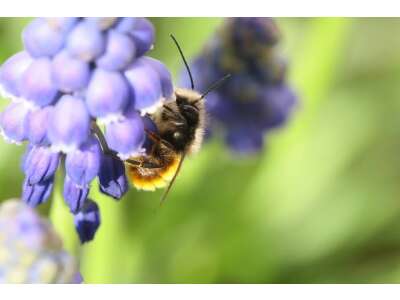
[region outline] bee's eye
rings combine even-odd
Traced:
[[[182,135],[181,134],[180,132],[176,131],[175,133],[174,131],[173,138],[176,140],[180,139]]]

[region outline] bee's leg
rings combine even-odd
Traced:
[[[165,165],[161,162],[152,160],[149,158],[143,157],[140,161],[129,159],[125,160],[124,162],[129,165],[146,169],[157,169],[165,167],[163,166]]]
[[[161,144],[168,148],[172,150],[173,148],[173,146],[167,141],[163,139],[157,134],[147,129],[145,129],[145,132],[149,138],[149,139],[158,144]]]

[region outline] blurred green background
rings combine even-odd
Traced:
[[[266,148],[257,156],[246,158],[234,157],[218,139],[206,144],[199,154],[187,160],[164,206],[159,208],[160,192],[148,193],[131,190],[119,203],[101,195],[93,182],[91,197],[99,202],[102,215],[102,224],[94,241],[82,247],[78,245],[71,218],[57,188],[52,200],[40,208],[43,214],[49,213],[68,250],[79,256],[85,283],[400,283],[400,37],[400,19],[358,18],[285,18],[277,20],[282,32],[281,49],[290,62],[289,80],[298,93],[300,104],[288,125],[268,135]],[[182,67],[182,62],[168,34],[175,33],[189,59],[195,55],[222,20],[217,18],[152,18],[157,30],[155,49],[151,54],[165,62],[176,75]],[[0,140],[0,199],[19,196],[23,177],[19,167],[24,147],[9,145]],[[21,49],[20,32],[29,20],[22,18],[0,18],[0,62]],[[7,104],[7,100],[1,100],[1,108]]]

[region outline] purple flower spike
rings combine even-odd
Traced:
[[[138,59],[129,68],[125,73],[125,75],[129,82],[131,87],[132,96],[134,101],[134,105],[135,109],[142,111],[142,113],[149,112],[153,112],[161,103],[162,95],[162,91],[160,79],[159,74],[151,67],[142,60]]]
[[[77,25],[75,27],[70,33],[67,40],[67,48],[72,55],[82,60],[89,62],[93,60],[102,55],[105,49],[105,39],[102,33],[99,28],[95,25],[91,23],[86,21],[82,21]]]
[[[23,31],[24,50],[10,58],[0,67],[0,93],[13,101],[0,115],[0,132],[8,141],[17,143],[28,141],[27,149],[22,160],[21,168],[25,175],[22,198],[33,207],[47,200],[51,192],[56,171],[60,165],[60,159],[64,158],[65,174],[63,194],[65,201],[74,215],[76,228],[82,243],[89,241],[93,238],[100,223],[97,205],[87,200],[92,181],[98,176],[101,192],[117,199],[122,198],[129,188],[123,159],[136,155],[145,155],[152,142],[146,139],[144,115],[155,111],[165,100],[174,98],[170,73],[160,61],[142,55],[153,47],[155,28],[146,18],[91,18],[85,17],[57,18],[36,18]],[[104,138],[110,149],[114,150],[112,155],[103,153],[102,144]],[[104,126],[104,137],[98,133],[95,124]],[[0,263],[0,284],[3,270]],[[45,264],[36,270],[48,268]],[[149,128],[156,130],[153,123]]]
[[[151,49],[153,47],[153,43],[155,38],[155,30],[153,25],[148,19],[144,18],[136,18],[134,25],[133,32],[132,30],[131,34],[134,39],[137,49],[137,57],[141,56]]]
[[[109,147],[118,152],[118,154],[122,159],[126,159],[131,156],[136,155],[144,151],[142,147],[145,139],[144,126],[143,122],[140,116],[136,112],[131,112],[129,117],[122,121],[113,122],[107,125],[106,128],[105,136],[108,143]]]
[[[53,106],[48,106],[43,108],[32,111],[28,116],[28,140],[33,144],[48,144],[47,137],[47,127],[48,121],[53,110]]]
[[[22,97],[25,99],[34,103],[38,106],[45,106],[51,104],[54,100],[57,94],[57,89],[52,79],[51,62],[48,58],[40,58],[33,61],[21,77],[21,81],[19,83],[19,89]]]
[[[40,215],[37,211],[18,199],[9,199],[2,202],[0,206],[0,246],[1,252],[0,277],[0,283],[20,283],[28,284],[39,283],[43,284],[48,283],[78,283],[76,274],[79,272],[77,261],[63,248],[63,242],[48,219]]]
[[[110,30],[107,35],[107,44],[105,53],[96,62],[99,67],[111,71],[115,71],[124,69],[132,62],[135,57],[136,51],[135,45],[131,37],[127,35],[114,30]]]
[[[162,93],[163,97],[167,99],[171,97],[172,97],[174,90],[172,82],[172,78],[171,74],[164,64],[157,60],[153,58],[145,56],[141,57],[143,58],[138,59],[152,68],[158,73],[160,80],[162,89]]]
[[[7,107],[5,111],[1,113],[0,118],[0,132],[6,140],[11,143],[19,143],[27,139],[28,133],[28,119],[31,109],[31,108],[27,102],[23,101],[24,102],[12,103]]]
[[[119,119],[122,113],[127,106],[129,99],[129,85],[125,78],[119,73],[106,71],[99,69],[95,71],[89,84],[86,96],[87,106],[89,111],[92,116],[104,119],[105,122]]]
[[[82,208],[85,203],[86,202],[89,191],[89,185],[81,186],[77,184],[67,176],[65,177],[64,184],[64,189],[63,193],[64,199],[68,206],[69,206],[70,210],[72,213],[76,213]]]
[[[89,64],[81,60],[75,58],[70,55],[67,51],[63,51],[56,55],[52,63],[52,67],[54,82],[58,89],[64,92],[68,93],[78,91],[84,89],[89,81],[90,75],[90,71]]]
[[[91,137],[90,139],[77,150],[67,154],[65,164],[66,172],[70,179],[79,185],[83,186],[87,185],[98,175],[100,167],[101,149],[98,141],[95,137]]]
[[[51,26],[44,18],[37,18],[30,23],[24,30],[22,34],[22,37],[25,48],[33,57],[52,56],[56,54],[60,50],[64,43],[65,35],[60,31]]]
[[[52,144],[52,148],[56,151],[61,151],[67,153],[75,150],[88,138],[90,129],[90,117],[84,102],[78,98],[69,95],[65,95],[57,103],[51,116],[49,121],[48,136],[49,139]]]
[[[60,157],[59,153],[55,153],[51,151],[49,147],[42,147],[32,147],[26,157],[24,165],[24,170],[26,177],[27,184],[32,185],[49,180],[53,177],[58,167],[59,163]]]
[[[1,66],[0,71],[0,85],[1,91],[5,97],[18,97],[19,95],[18,82],[22,75],[32,62],[31,56],[27,52],[23,51],[12,56]]]
[[[232,18],[226,19],[214,36],[206,45],[202,54],[194,60],[191,69],[198,90],[205,91],[215,82],[226,74],[231,74],[230,78],[215,90],[208,94],[205,103],[209,118],[207,132],[217,136],[218,132],[222,133],[229,148],[239,154],[254,154],[262,150],[269,132],[284,125],[296,107],[297,100],[295,95],[287,81],[286,70],[288,66],[276,46],[279,41],[280,33],[273,19],[269,18]],[[183,77],[187,87],[188,77],[186,71]]]
[[[103,155],[101,160],[101,164],[99,174],[100,191],[105,194],[110,196],[117,200],[121,198],[128,190],[128,182],[125,174],[125,170],[124,163],[120,160],[108,155]]]
[[[64,33],[68,33],[75,25],[78,21],[78,17],[51,17],[49,18],[44,18],[50,27],[56,30]]]
[[[40,204],[45,202],[49,197],[51,193],[53,186],[54,179],[53,177],[45,181],[43,181],[33,185],[29,184],[27,179],[25,179],[23,186],[22,196],[22,200],[30,206],[35,207]]]
[[[109,29],[111,27],[115,24],[118,18],[114,17],[87,17],[86,20],[87,22],[96,26],[100,29],[103,30]]]
[[[83,207],[74,217],[74,223],[81,242],[82,244],[90,241],[94,238],[95,234],[98,229],[100,225],[100,214],[98,206],[94,201],[88,199]]]

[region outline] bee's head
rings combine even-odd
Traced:
[[[199,115],[203,109],[204,105],[204,101],[202,101],[201,96],[198,92],[188,89],[177,88],[175,91],[176,104],[179,110],[183,117],[187,120],[189,124],[193,125],[197,125],[199,119]]]

